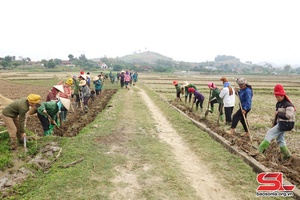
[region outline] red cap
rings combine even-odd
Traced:
[[[190,93],[194,93],[195,91],[195,89],[193,88],[188,88],[188,92]]]

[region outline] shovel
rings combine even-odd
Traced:
[[[44,113],[48,118],[52,124],[54,124],[61,132],[61,137],[62,135],[63,130],[57,125],[57,124],[50,116],[48,113]]]
[[[205,112],[205,118],[206,118],[209,112],[209,109],[210,101],[208,100],[208,104],[207,108]],[[212,90],[210,90],[209,98],[208,99],[209,99],[211,95]]]

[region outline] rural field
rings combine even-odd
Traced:
[[[178,80],[181,84],[185,81],[194,84],[205,97],[204,110],[207,106],[207,100],[209,95],[208,82],[213,82],[222,89],[220,78],[224,75],[208,75],[193,73],[155,74],[149,73],[140,73],[137,85],[131,86],[129,90],[121,89],[118,83],[112,84],[108,81],[104,83],[104,91],[98,99],[90,103],[90,110],[86,115],[80,110],[68,111],[67,121],[62,125],[63,135],[57,129],[53,136],[43,137],[42,127],[36,116],[28,117],[26,128],[28,137],[27,152],[21,145],[17,152],[9,152],[9,138],[7,133],[0,134],[0,196],[4,199],[257,199],[256,194],[257,183],[256,178],[257,173],[237,155],[233,154],[212,138],[204,129],[199,129],[190,119],[202,123],[236,148],[272,171],[283,173],[285,179],[297,187],[297,192],[300,187],[300,116],[296,115],[295,129],[286,133],[286,142],[294,157],[288,164],[282,161],[278,145],[274,141],[266,152],[266,158],[250,154],[253,150],[252,145],[257,145],[263,138],[270,127],[273,119],[276,100],[273,94],[273,89],[276,83],[282,83],[295,108],[300,108],[299,89],[300,83],[299,76],[244,76],[252,86],[254,92],[252,109],[248,115],[249,126],[253,141],[239,136],[243,131],[240,122],[234,137],[230,137],[224,133],[230,128],[223,123],[217,124],[218,114],[216,110],[204,119],[204,112],[190,110],[187,104],[175,101],[175,89],[172,84],[173,80]],[[1,95],[12,100],[25,97],[30,93],[36,93],[45,98],[49,90],[60,80],[72,76],[75,72],[53,73],[2,72],[0,76]],[[225,75],[233,85],[238,75]],[[0,109],[8,102],[2,101]],[[5,126],[0,126],[0,131],[5,131]],[[234,113],[238,108],[237,98]],[[92,76],[100,72],[91,72]]]

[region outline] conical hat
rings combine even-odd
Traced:
[[[82,86],[86,85],[86,81],[84,80],[82,80],[79,82],[79,86]]]
[[[54,85],[56,86],[52,86],[61,92],[65,93],[64,92],[64,90],[62,85]]]
[[[59,99],[60,101],[67,110],[71,109],[70,108],[70,100],[69,99],[60,97]]]
[[[183,85],[183,87],[187,87],[189,84],[186,80]]]
[[[93,81],[96,81],[100,79],[98,78],[100,77],[96,76],[94,78],[93,76]]]

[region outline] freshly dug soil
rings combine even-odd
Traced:
[[[254,158],[265,166],[271,170],[275,172],[282,172],[287,180],[299,188],[300,186],[300,154],[293,154],[291,159],[288,161],[283,161],[279,147],[276,142],[272,142],[268,148],[265,153],[266,158],[264,158],[259,154],[257,154],[257,150],[253,149],[253,144],[260,144],[261,140],[261,136],[260,138],[253,136],[252,141],[252,145],[249,137],[241,137],[239,133],[236,133],[232,136],[228,135],[222,128],[222,127],[217,124],[217,120],[211,121],[207,120],[200,111],[192,111],[185,105],[179,102],[175,101],[170,101],[170,105],[171,104],[185,113],[190,117],[196,120],[206,124],[210,129],[229,141],[233,145],[237,146],[243,151]],[[298,148],[296,152],[299,152],[299,147],[296,146],[292,148]]]

